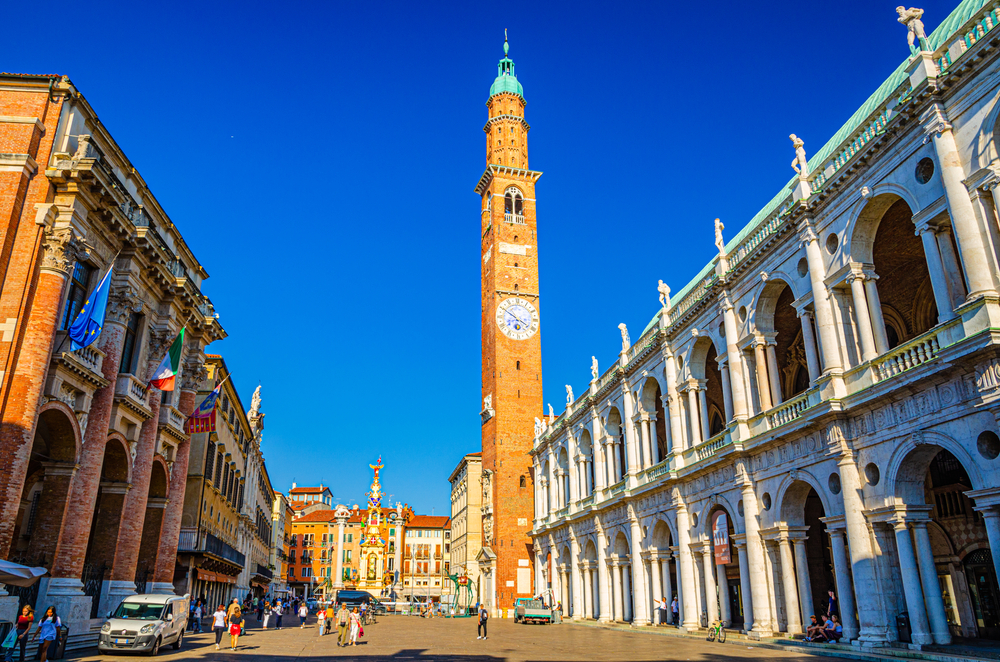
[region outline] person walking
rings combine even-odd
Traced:
[[[677,596],[675,595],[672,600],[671,605],[672,624],[677,627],[679,620],[679,608]]]
[[[275,629],[280,630],[282,622],[283,607],[282,603],[279,599],[275,605],[273,611],[275,618]]]
[[[233,610],[229,617],[229,629],[231,637],[231,649],[235,651],[237,648],[239,636],[242,634],[243,621],[244,621],[241,608],[237,605],[235,610]]]
[[[59,627],[61,627],[61,621],[57,614],[55,606],[50,606],[40,620],[36,631],[33,638],[37,638],[41,637],[40,646],[40,656],[41,662],[47,662],[48,649],[53,645],[56,640]]]
[[[350,615],[350,633],[349,638],[350,642],[349,645],[354,646],[361,631],[361,623],[359,609],[355,606]]]
[[[486,605],[480,605],[477,632],[478,634],[477,639],[483,640],[487,639],[487,624],[489,617],[489,613],[485,606]]]
[[[272,606],[270,601],[264,601],[263,606],[264,615],[263,618],[263,627],[262,629],[266,630],[267,626],[272,614]]]
[[[198,600],[193,611],[193,633],[202,633],[202,627],[203,609],[201,601]]]
[[[13,662],[14,652],[16,647],[20,647],[20,662],[25,662],[26,646],[28,642],[30,632],[30,628],[33,622],[34,613],[31,605],[25,605],[17,619],[15,626],[16,633],[15,640],[11,646],[6,652],[5,657],[5,662]]]
[[[327,606],[325,612],[324,618],[325,622],[325,628],[327,633],[331,632],[335,614],[334,606],[331,601]]]
[[[298,614],[300,621],[300,629],[304,629],[308,614],[308,608],[304,602],[299,608]]]
[[[262,599],[258,599],[256,596],[254,599],[254,607],[256,614],[257,622],[261,623],[263,618],[263,614],[265,609],[265,601]]]
[[[348,642],[350,614],[345,604],[342,603],[338,612],[337,611],[338,637],[338,647],[346,646]]]
[[[227,613],[225,608],[221,603],[213,614],[213,632],[215,633],[216,643],[216,650],[219,650],[223,635],[226,629]]]

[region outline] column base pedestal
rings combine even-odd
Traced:
[[[126,580],[105,580],[102,587],[99,605],[99,616],[105,616],[110,612],[116,610],[118,606],[125,598],[136,594],[135,582]]]
[[[176,593],[174,584],[167,582],[152,582],[148,591],[152,594],[167,594],[172,595]]]
[[[0,596],[0,621],[4,621],[16,623],[17,617],[19,610],[19,597],[8,595],[5,593]]]
[[[632,626],[637,627],[648,626],[651,624],[648,620],[640,619],[634,619],[631,624]]]
[[[39,588],[39,604],[44,604],[43,610],[50,606],[54,606],[63,623],[73,629],[75,624],[90,620],[93,600],[90,596],[84,594],[82,580],[75,578],[44,578],[40,581],[47,583]],[[44,591],[45,596],[41,597]]]

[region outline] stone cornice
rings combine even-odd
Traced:
[[[492,181],[494,177],[501,177],[518,180],[536,182],[542,176],[543,172],[491,164],[489,164],[474,189],[477,194],[482,195]]]

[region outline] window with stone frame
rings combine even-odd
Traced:
[[[73,323],[87,299],[89,282],[95,269],[87,264],[80,262],[76,262],[70,281],[69,289],[61,329],[68,329]]]
[[[123,344],[122,357],[119,368],[119,373],[126,374],[134,374],[138,357],[140,350],[140,342],[139,330],[141,323],[141,318],[140,314],[132,312],[129,316],[126,325]]]
[[[216,451],[215,448],[215,444],[210,442],[207,447],[206,464],[204,475],[209,479],[211,479],[214,471],[214,463]]]

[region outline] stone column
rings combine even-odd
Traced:
[[[681,567],[679,549],[678,545],[670,548],[671,553],[675,566],[675,582],[678,605],[678,615],[677,624],[679,628],[683,626],[684,611],[683,578],[681,572]],[[672,609],[670,615],[672,619]]]
[[[726,422],[727,424],[733,419],[733,407],[731,391],[731,387],[728,361],[723,358],[718,363],[720,371],[722,385]]]
[[[938,311],[938,324],[943,323],[955,317],[952,303],[949,295],[948,284],[934,229],[930,226],[925,224],[916,232],[921,237],[935,301]]]
[[[604,532],[598,524],[597,531],[599,532],[597,548],[598,558],[597,566],[598,582],[599,613],[598,618],[600,622],[608,622],[613,620],[613,616],[610,612],[612,602],[610,601],[609,590],[611,583],[608,570],[608,561],[606,551],[606,545]]]
[[[850,561],[845,542],[845,531],[841,529],[828,529],[831,540],[831,547],[840,612],[844,633],[844,639],[850,641],[857,638],[859,634],[859,628],[855,616],[855,606],[852,583],[850,573]]]
[[[974,208],[964,181],[966,177],[955,138],[944,107],[938,101],[925,114],[925,132],[932,135],[937,161],[944,190],[969,287],[969,298],[996,291],[995,277],[991,272],[983,231],[976,218]]]
[[[580,552],[579,543],[575,535],[571,535],[570,540],[570,555],[569,564],[570,568],[572,593],[570,602],[572,606],[572,616],[573,620],[579,620],[582,616],[582,605],[583,599],[582,594],[583,590],[579,566]]]
[[[723,314],[730,376],[731,398],[735,418],[744,420],[747,416],[746,401],[747,397],[743,387],[743,379],[740,352],[737,343],[739,336],[732,305],[728,293],[724,292],[719,296],[719,301]]]
[[[811,382],[816,380],[821,373],[815,338],[813,330],[812,315],[807,311],[800,311],[798,315],[801,321],[801,325],[807,363],[807,367]]]
[[[649,454],[649,461],[651,466],[665,459],[665,455],[660,458],[659,451],[659,441],[656,423],[658,419],[654,414],[647,414],[647,424],[649,432],[650,441]]]
[[[660,613],[658,608],[659,602],[663,596],[662,591],[663,586],[662,582],[659,555],[659,551],[654,551],[650,554],[649,571],[652,606],[652,615],[651,622],[654,626],[658,624]]]
[[[624,582],[621,563],[617,559],[612,561],[613,590],[615,601],[615,608],[614,621],[625,621]]]
[[[701,421],[702,439],[707,441],[711,436],[711,427],[709,421],[709,417],[707,399],[707,380],[698,380],[698,386],[699,408]]]
[[[663,588],[663,595],[666,599],[668,607],[666,617],[668,624],[671,618],[670,605],[674,593],[673,589],[672,574],[670,566],[670,560],[672,553],[668,550],[661,553],[661,577]]]
[[[642,531],[638,520],[633,514],[631,521],[631,560],[632,592],[634,605],[632,622],[636,625],[646,625],[650,622],[648,610],[649,606],[642,587],[648,586],[644,574],[644,566],[641,554]]]
[[[689,380],[688,385],[688,410],[691,433],[691,446],[696,446],[705,440],[704,431],[700,429],[700,424],[699,405],[697,387],[695,380]]]
[[[953,308],[959,306],[965,299],[965,289],[960,265],[955,252],[951,237],[951,227],[948,223],[937,227],[938,245],[947,280],[950,299]],[[994,243],[991,237],[989,244]]]
[[[337,524],[337,536],[335,572],[336,576],[333,584],[333,588],[338,590],[343,588],[343,561],[344,557],[343,550],[346,524],[349,516],[345,510],[338,505],[335,520]],[[397,568],[401,570],[398,565],[398,560],[400,557],[400,546],[397,540],[396,550]]]
[[[812,606],[813,597],[805,546],[806,537],[797,537],[792,539],[800,608],[803,624],[809,624],[809,617],[812,613]]]
[[[625,475],[627,469],[628,474],[633,475],[639,471],[639,442],[636,436],[633,420],[635,418],[634,401],[631,393],[623,380],[621,389],[623,397],[622,403],[624,411],[622,418],[622,425],[625,433],[626,453],[626,459],[627,467],[623,467],[622,475]]]
[[[666,397],[665,410],[670,418],[666,427],[669,431],[669,452],[678,452],[683,449],[683,437],[681,429],[681,422],[679,404],[679,397],[676,387],[677,377],[675,360],[673,354],[666,347],[663,353],[666,384]]]
[[[801,614],[795,570],[791,545],[787,535],[782,535],[778,540],[781,567],[782,583],[784,593],[787,624],[787,633],[792,634],[798,634],[803,632]]]
[[[33,298],[20,323],[25,329],[17,362],[10,366],[7,374],[9,399],[5,404],[0,432],[0,450],[7,459],[0,475],[0,558],[8,558],[15,531],[15,527],[37,423],[39,404],[53,348],[58,319],[62,306],[65,284],[74,265],[78,244],[71,227],[52,229],[55,205],[40,205],[35,221],[46,226],[40,229],[33,248],[35,254],[41,254],[41,265]]]
[[[740,575],[741,599],[744,617],[744,629],[747,633],[751,631],[754,623],[753,618],[752,591],[749,576],[749,567],[745,541],[741,543],[734,542],[737,551]]]
[[[719,618],[728,627],[731,623],[732,617],[729,603],[728,582],[726,574],[726,565],[720,564],[715,565],[717,576],[717,583],[718,600],[720,612]]]
[[[646,466],[652,466],[653,462],[652,459],[649,429],[650,428],[648,414],[640,414],[638,423],[639,423],[641,442],[641,446],[644,457],[637,463],[640,469]]]
[[[942,593],[940,587],[927,527],[927,521],[918,521],[913,523],[913,530],[916,547],[916,552],[923,591],[931,633],[934,643],[940,645],[947,645],[951,643],[951,637],[945,612]]]
[[[845,522],[849,542],[848,549],[851,559],[851,568],[855,586],[873,587],[878,585],[874,568],[874,554],[864,513],[865,506],[860,496],[861,492],[860,479],[853,455],[845,453],[838,461],[842,486],[842,497],[844,502]],[[858,604],[861,629],[859,635],[863,641],[885,641],[887,637],[880,601],[867,599]],[[844,606],[844,596],[840,595],[841,605]]]
[[[129,290],[115,289],[109,297],[108,312],[99,340],[98,348],[104,355],[101,372],[108,385],[95,391],[88,413],[87,425],[79,461],[79,469],[75,480],[62,535],[56,548],[49,586],[49,596],[55,595],[54,591],[83,596],[83,585],[80,580],[91,535],[91,527],[97,501],[115,389],[124,338],[124,323],[134,306],[142,307],[137,297],[133,305],[128,297]],[[94,529],[102,535],[107,535],[107,529]],[[116,535],[118,526],[117,521],[114,525]],[[113,559],[107,558],[109,566]]]
[[[675,503],[678,534],[678,568],[679,582],[678,589],[683,597],[681,604],[681,624],[685,629],[692,630],[697,629],[700,625],[696,607],[693,563],[690,546],[690,529],[688,513],[686,507],[683,503]]]
[[[980,512],[982,513],[987,534],[988,542],[991,550],[998,550],[998,554],[992,554],[995,571],[1000,578],[1000,511],[993,507],[983,508]]]
[[[841,370],[842,366],[835,319],[832,310],[829,291],[825,283],[825,269],[818,239],[812,227],[812,222],[807,220],[800,224],[800,241],[805,245],[813,296],[816,319],[823,359],[824,371]]]
[[[912,633],[912,643],[917,644],[930,644],[933,640],[930,634],[917,565],[910,533],[905,521],[900,519],[892,522],[895,535],[904,592]]]
[[[692,570],[693,576],[694,592],[692,596],[694,604],[694,609],[698,622],[700,628],[702,625],[702,617],[706,610],[705,606],[706,602],[704,592],[704,583],[701,577],[702,557],[700,549],[695,545],[692,549]]]
[[[776,355],[776,339],[772,336],[767,338],[765,347],[771,393],[772,405],[776,406],[780,405],[783,401],[780,382],[780,375]]]
[[[763,636],[771,636],[771,619],[769,598],[765,572],[764,550],[759,532],[758,509],[756,496],[751,482],[747,479],[742,488],[747,555],[747,569],[751,589],[753,613],[753,631],[758,632]]]
[[[709,626],[719,619],[717,594],[716,587],[716,572],[714,564],[714,557],[712,544],[711,541],[704,545],[702,556],[704,570],[703,571],[706,613]]]
[[[862,274],[852,272],[847,278],[851,291],[853,302],[853,306],[862,348],[862,361],[866,362],[874,359],[877,355],[868,304],[865,293]]]
[[[762,412],[770,410],[773,406],[771,400],[770,385],[767,373],[767,367],[764,349],[764,340],[757,338],[752,342],[756,371],[757,388]]]
[[[869,315],[871,319],[876,350],[879,355],[886,353],[888,350],[887,334],[886,334],[884,318],[882,313],[880,300],[876,282],[879,277],[872,272],[871,273],[866,271],[864,284],[869,311]]]

